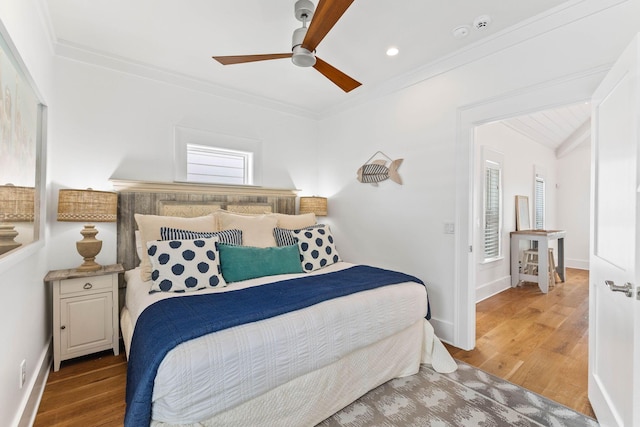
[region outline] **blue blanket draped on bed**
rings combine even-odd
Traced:
[[[185,341],[228,328],[269,318],[311,306],[323,301],[388,285],[411,281],[423,284],[419,279],[403,273],[366,266],[354,266],[347,269],[320,275],[314,275],[267,284],[260,286],[221,293],[197,295],[161,300],[146,308],[138,319],[132,340],[127,375],[125,427],[149,426],[151,417],[151,402],[154,380],[161,361],[171,349]],[[431,318],[429,305],[426,318]]]

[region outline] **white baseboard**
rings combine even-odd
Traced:
[[[573,259],[565,259],[565,266],[568,268],[572,268],[584,270],[589,270],[589,261],[587,260]]]
[[[476,290],[476,303],[488,298],[501,292],[511,287],[511,276],[509,275],[498,279],[488,283],[480,285]]]
[[[452,322],[440,320],[440,319],[433,318],[429,320],[429,321],[433,327],[436,335],[441,341],[449,343],[454,343],[454,328]]]
[[[34,375],[28,385],[30,392],[26,394],[21,406],[22,410],[17,414],[21,414],[16,426],[19,427],[29,427],[33,426],[41,399],[44,391],[51,365],[52,359],[52,351],[50,342],[43,350],[38,361],[39,368],[36,375]]]

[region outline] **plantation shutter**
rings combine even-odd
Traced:
[[[544,216],[545,210],[545,182],[543,177],[536,176],[535,181],[535,208],[534,229],[544,230],[545,225],[545,220]]]
[[[250,173],[252,160],[251,153],[187,144],[187,181],[192,182],[228,184],[251,184],[251,177]]]
[[[484,220],[484,256],[485,260],[499,257],[501,253],[500,237],[501,211],[501,171],[498,164],[487,162],[485,169],[485,205]]]

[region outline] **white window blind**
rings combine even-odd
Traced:
[[[186,175],[187,181],[193,182],[244,185],[249,185],[253,184],[252,170],[253,154],[249,152],[238,151],[191,144],[187,144],[187,168]]]
[[[544,178],[540,176],[535,177],[534,197],[535,201],[534,220],[534,228],[536,229],[543,230],[545,227],[545,182]]]
[[[485,161],[484,203],[484,260],[487,261],[497,258],[501,256],[501,226],[502,222],[501,211],[502,202],[501,173],[501,164],[490,161]]]

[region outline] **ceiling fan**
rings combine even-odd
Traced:
[[[292,39],[292,53],[227,56],[213,56],[213,58],[223,65],[227,65],[284,58],[291,58],[294,64],[301,67],[313,67],[347,93],[361,85],[360,83],[316,56],[315,51],[317,46],[349,7],[354,0],[319,0],[317,8],[314,13],[314,4],[309,0],[298,0],[295,4],[295,17],[303,23],[302,27],[295,30]],[[307,29],[307,23],[310,19],[312,21]]]

